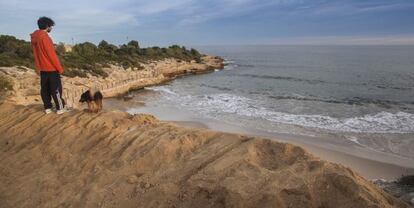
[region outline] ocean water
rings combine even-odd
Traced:
[[[147,88],[145,92],[156,96],[149,96],[145,99],[146,105],[160,108],[173,106],[196,117],[208,119],[248,128],[269,132],[305,135],[318,137],[322,135],[343,140],[357,146],[397,155],[403,157],[414,158],[414,47],[410,46],[211,46],[198,48],[204,53],[218,55],[224,57],[227,65],[224,70],[204,75],[189,76],[175,80],[167,85]],[[128,113],[140,112],[139,107],[129,107]],[[134,94],[141,97],[143,92],[138,91]]]

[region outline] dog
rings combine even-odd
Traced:
[[[102,104],[103,95],[102,94],[100,91],[93,92],[90,90],[88,90],[82,94],[81,95],[79,102],[83,103],[86,102],[87,102],[88,106],[88,111],[94,113],[96,113],[102,110],[103,105]]]

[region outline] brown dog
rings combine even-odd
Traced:
[[[88,90],[82,94],[80,98],[79,102],[84,103],[82,102],[87,102],[88,106],[88,111],[91,112],[96,113],[102,110],[102,102],[103,96],[101,92],[99,91],[98,91],[94,93],[89,90]]]

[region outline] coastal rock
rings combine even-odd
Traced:
[[[101,91],[105,97],[115,97],[126,93],[131,90],[161,84],[170,81],[180,75],[204,73],[210,72],[222,68],[221,64],[223,59],[211,56],[203,56],[202,63],[182,62],[179,66],[180,60],[172,59],[166,59],[158,61],[154,61],[149,64],[142,64],[145,70],[132,71],[134,70],[125,70],[121,67],[113,65],[104,69],[109,75],[107,78],[97,77],[89,75],[87,78],[75,77],[74,78],[62,76],[64,98],[68,106],[74,108],[83,108],[78,101],[81,94],[85,91],[92,88]],[[39,76],[35,73],[33,69],[29,69],[16,66],[17,67],[0,67],[0,73],[12,79],[14,86],[15,95],[7,98],[8,100],[17,104],[27,105],[39,103],[40,93],[40,81]]]
[[[408,207],[408,205],[390,195],[348,168],[316,158],[299,147],[266,139],[199,129],[191,129],[177,126],[164,122],[157,122],[143,114],[132,117],[125,112],[104,110],[96,115],[77,110],[60,115],[43,113],[41,105],[21,106],[7,103],[0,105],[0,199],[1,207],[249,207]],[[143,125],[139,121],[151,120],[151,125]]]
[[[414,206],[414,185],[412,184],[402,184],[397,181],[388,181],[381,179],[376,179],[378,180],[373,180],[372,182],[383,189],[387,192],[396,197]],[[414,176],[409,176],[413,178],[414,178]]]

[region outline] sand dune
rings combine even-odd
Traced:
[[[351,170],[340,165],[323,161],[309,154],[299,147],[293,145],[247,136],[180,127],[170,123],[162,122],[149,115],[141,115],[131,116],[121,111],[104,111],[98,114],[91,114],[77,110],[59,116],[55,114],[43,115],[40,105],[20,106],[5,103],[0,106],[0,207],[408,207],[406,205],[373,185]]]

